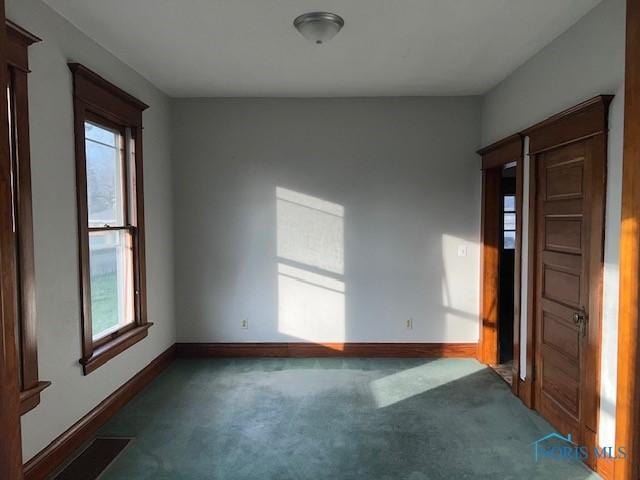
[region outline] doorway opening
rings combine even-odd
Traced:
[[[494,369],[511,387],[513,393],[518,395],[519,382],[520,332],[520,281],[521,271],[523,171],[523,138],[519,135],[512,135],[477,152],[482,156],[482,178],[481,279],[480,332],[478,347],[478,360]]]
[[[497,363],[491,367],[510,385],[513,381],[514,325],[515,265],[516,238],[517,234],[516,189],[516,163],[506,165],[502,170],[500,194],[501,198],[500,206],[501,210],[499,226],[500,230],[499,239],[499,283],[498,306],[498,348]]]

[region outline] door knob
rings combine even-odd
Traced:
[[[586,312],[582,310],[573,314],[573,318],[574,324],[578,326],[581,334],[583,336],[585,336],[586,332],[586,328],[587,318]]]

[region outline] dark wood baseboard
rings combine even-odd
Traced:
[[[309,343],[176,343],[176,356],[181,357],[438,357],[461,358],[475,358],[477,351],[477,343],[327,343],[323,344]]]
[[[173,360],[175,356],[175,345],[172,345],[132,378],[99,404],[86,415],[41,451],[24,465],[24,480],[42,480],[52,473],[71,457],[75,451],[88,441],[102,425],[112,417],[128,402],[161,373]]]
[[[532,389],[532,385],[531,381],[528,376],[525,380],[518,379],[519,383],[518,390],[518,395],[521,400],[527,407],[532,409],[534,407],[533,402]]]

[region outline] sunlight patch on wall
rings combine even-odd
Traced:
[[[276,187],[278,277],[278,331],[301,340],[316,342],[345,342],[345,285],[343,281],[344,267],[344,207],[322,199],[283,188]]]
[[[278,257],[338,274],[344,274],[344,207],[328,201],[283,188],[277,186],[276,190],[277,204],[277,251]]]
[[[279,313],[279,331],[301,339],[317,342],[341,342],[345,340],[344,336],[345,312],[344,283],[336,279],[279,263],[278,267]]]

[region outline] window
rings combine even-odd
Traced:
[[[19,361],[19,376],[21,411],[22,415],[40,404],[40,394],[50,383],[38,379],[35,296],[35,280],[31,194],[31,177],[29,147],[29,132],[27,83],[28,69],[28,46],[41,40],[11,22],[7,22],[8,54],[6,96],[6,107],[8,112],[10,171],[12,198],[12,255],[15,261],[15,280],[16,290],[14,298],[16,315],[17,349]]]
[[[503,198],[503,248],[507,250],[511,250],[515,249],[516,243],[516,214],[515,195],[504,195]]]
[[[82,312],[83,356],[80,361],[86,374],[91,372],[127,348],[146,337],[149,326],[146,315],[144,228],[142,180],[142,111],[148,107],[80,64],[68,64],[74,76],[74,92],[77,182]]]

